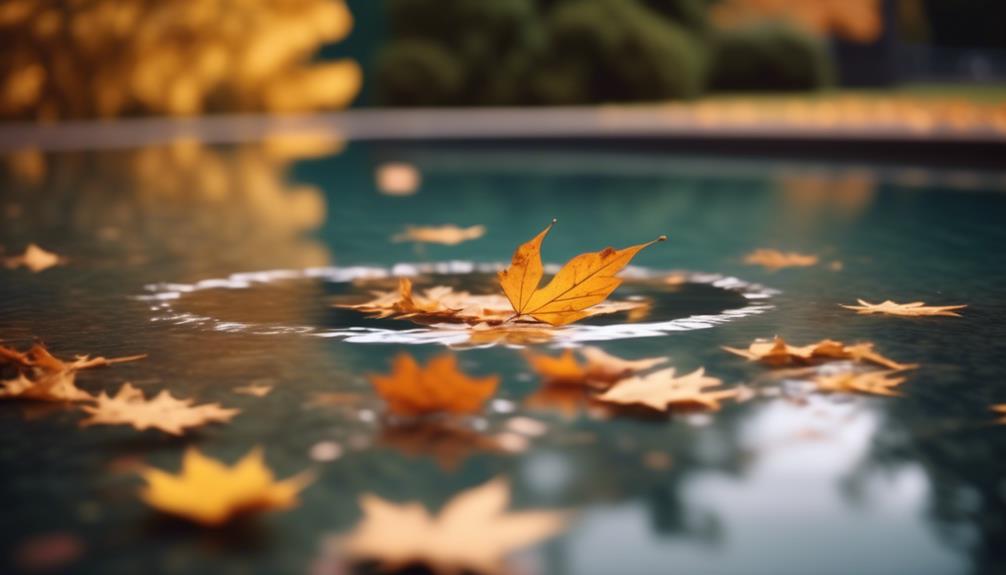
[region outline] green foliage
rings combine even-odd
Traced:
[[[383,49],[379,57],[376,68],[378,102],[384,105],[400,105],[423,106],[451,105],[459,103],[464,71],[457,59],[435,42],[416,38],[405,38],[392,43]]]
[[[623,0],[580,0],[559,5],[547,21],[549,36],[549,56],[532,79],[532,98],[535,103],[555,104],[688,98],[698,95],[701,89],[702,67],[697,41],[679,26],[659,16],[636,2]]]
[[[735,30],[718,32],[711,42],[711,61],[708,88],[714,91],[788,91],[821,89],[831,83],[834,73],[827,46],[820,40],[804,32],[786,25],[761,25]]]
[[[793,29],[775,27],[716,33],[710,30],[706,12],[713,0],[385,0],[393,37],[380,56],[376,74],[378,101],[392,105],[492,105],[573,104],[693,98],[704,91],[707,77],[716,89],[810,89],[830,82],[831,66],[823,44]]]

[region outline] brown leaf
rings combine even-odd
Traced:
[[[997,423],[1006,425],[1006,404],[997,404],[990,407],[990,409],[1000,415],[1000,417],[997,421]]]
[[[709,390],[722,384],[721,380],[704,375],[704,368],[700,368],[684,376],[675,377],[675,368],[668,368],[643,376],[636,376],[618,382],[604,393],[595,397],[600,401],[625,405],[642,405],[658,411],[665,411],[672,405],[700,407],[712,410],[719,410],[721,400],[737,396],[737,389],[727,389]]]
[[[544,272],[540,253],[542,241],[555,223],[554,219],[550,225],[531,240],[519,246],[512,256],[511,266],[498,273],[500,284],[517,317],[526,315],[553,325],[562,325],[574,322],[592,315],[585,310],[604,301],[623,281],[615,275],[631,261],[638,252],[655,243],[666,240],[666,236],[661,236],[655,240],[618,250],[609,247],[597,252],[590,252],[578,255],[567,262],[546,286],[538,288]]]
[[[820,375],[815,378],[814,382],[819,390],[829,392],[859,393],[890,396],[896,396],[900,395],[895,389],[907,379],[903,377],[892,377],[893,371],[876,371],[857,373],[849,372],[832,375]]]
[[[781,338],[777,336],[772,340],[756,340],[746,350],[724,346],[724,350],[753,361],[758,361],[776,367],[797,364],[809,364],[832,360],[844,360],[867,361],[894,370],[904,370],[916,368],[917,364],[902,364],[881,355],[873,350],[873,344],[866,342],[848,346],[836,340],[824,340],[804,346],[793,346],[788,344]]]
[[[0,398],[21,399],[58,402],[89,401],[94,399],[92,395],[76,387],[75,379],[78,371],[98,367],[142,359],[145,355],[108,359],[100,357],[77,356],[75,360],[68,363],[55,357],[41,344],[36,343],[26,353],[0,345],[0,366],[11,365],[18,375],[15,379],[0,382]]]
[[[762,248],[754,251],[745,256],[744,263],[751,265],[759,265],[764,267],[771,271],[775,271],[783,268],[792,267],[808,267],[818,264],[818,256],[809,254],[802,254],[795,252],[782,252],[778,250]]]
[[[938,316],[961,317],[953,311],[967,307],[967,305],[933,306],[927,306],[922,302],[915,302],[900,304],[887,300],[879,304],[873,304],[857,298],[859,305],[839,305],[844,308],[857,311],[861,315],[881,314],[910,317],[927,316]]]
[[[385,375],[369,375],[370,381],[386,403],[389,410],[396,415],[415,416],[443,412],[458,414],[476,413],[494,393],[499,382],[499,377],[472,378],[458,370],[456,357],[449,353],[432,358],[425,367],[421,367],[412,356],[402,353],[395,358],[392,373]]]
[[[581,363],[577,360],[572,349],[565,350],[560,356],[556,357],[525,351],[525,357],[534,371],[549,384],[589,384],[605,386],[634,373],[646,370],[666,362],[668,358],[648,358],[636,360],[626,360],[609,354],[597,347],[587,346],[578,351],[585,361]]]
[[[463,228],[451,224],[435,227],[419,227],[407,226],[404,231],[392,237],[393,242],[435,243],[446,245],[455,245],[482,237],[486,231],[485,226],[479,225]]]
[[[508,513],[509,489],[505,481],[498,479],[457,495],[445,505],[438,515],[433,516],[419,503],[396,504],[370,494],[365,495],[359,500],[364,514],[361,521],[343,542],[344,552],[357,560],[377,560],[382,568],[392,570],[414,563],[422,563],[438,573],[476,572],[494,574],[503,572],[506,555],[560,533],[566,522],[566,514],[552,511],[531,511]]]
[[[141,391],[127,382],[120,389],[117,395],[110,397],[103,391],[95,400],[97,405],[80,407],[91,416],[81,422],[81,426],[103,425],[130,425],[141,431],[150,428],[156,428],[173,435],[181,435],[189,428],[200,427],[213,422],[227,422],[241,410],[223,408],[216,403],[193,406],[194,400],[173,398],[168,391],[161,391],[154,399],[147,400]]]

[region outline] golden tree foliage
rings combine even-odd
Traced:
[[[589,316],[588,308],[603,302],[622,282],[616,275],[643,249],[655,243],[666,240],[666,235],[652,241],[618,250],[609,247],[597,252],[590,252],[578,255],[564,264],[548,284],[539,288],[544,272],[541,256],[541,243],[555,223],[554,219],[551,224],[529,241],[519,246],[513,255],[510,267],[498,273],[501,286],[517,317],[526,316],[554,325],[562,325],[574,322]]]
[[[352,18],[343,0],[226,0],[187,2],[168,2],[153,0],[106,0],[59,2],[40,0],[9,0],[0,5],[0,35],[6,39],[0,58],[0,117],[51,120],[78,117],[112,117],[139,113],[185,115],[219,111],[297,112],[345,106],[354,98],[361,85],[361,72],[355,61],[309,62],[319,46],[345,38],[352,26]]]
[[[713,20],[719,25],[730,28],[768,21],[784,21],[792,23],[820,36],[832,35],[861,43],[872,42],[881,35],[883,24],[881,0],[724,0],[715,4],[712,9]]]
[[[560,533],[566,522],[566,514],[552,511],[527,511],[512,513],[506,511],[509,501],[509,487],[505,481],[497,479],[457,495],[434,517],[419,503],[396,504],[370,494],[365,495],[359,500],[364,514],[361,521],[341,544],[348,556],[361,560],[377,560],[383,569],[392,570],[401,568],[420,562],[437,573],[457,573],[468,572],[488,574],[504,573],[506,555]]]
[[[288,509],[298,504],[298,493],[313,480],[310,474],[302,473],[282,481],[276,481],[273,472],[266,466],[261,448],[256,448],[231,467],[204,455],[194,448],[185,451],[180,472],[176,475],[149,466],[140,472],[146,484],[140,495],[145,502],[159,511],[209,526],[222,525],[237,515],[256,511]]]
[[[433,357],[424,368],[410,355],[404,353],[395,357],[391,374],[385,375],[370,374],[370,381],[384,400],[392,413],[405,416],[416,416],[442,412],[458,414],[476,413],[494,393],[499,382],[499,377],[472,378],[458,370],[456,356],[449,354]]]

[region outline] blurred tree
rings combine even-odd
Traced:
[[[377,90],[378,103],[392,105],[406,103],[417,106],[457,105],[462,100],[460,95],[465,72],[460,61],[434,41],[421,38],[405,38],[390,44],[380,52],[376,69],[376,74],[380,81]]]
[[[685,98],[697,96],[702,88],[703,64],[698,40],[680,26],[636,2],[623,0],[579,0],[559,4],[547,20],[549,36],[549,54],[533,78],[532,97],[536,103],[557,104]]]
[[[183,115],[222,111],[294,112],[345,106],[354,98],[362,82],[359,67],[351,60],[311,63],[311,58],[322,44],[341,40],[352,28],[352,18],[342,0],[221,0],[217,2],[192,2],[141,0],[96,0],[72,2],[37,0],[6,0],[0,4],[0,117],[50,120],[71,117],[110,117],[143,113]]]
[[[709,88],[716,91],[775,90],[785,91],[817,89],[831,84],[834,73],[826,44],[822,40],[794,27],[783,24],[762,24],[718,32],[712,43],[712,60],[709,79]]]

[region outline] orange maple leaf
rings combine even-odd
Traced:
[[[756,340],[746,349],[741,349],[723,346],[724,350],[739,356],[773,366],[780,366],[792,364],[807,364],[830,360],[843,360],[866,361],[894,370],[904,370],[916,368],[917,364],[901,364],[874,351],[872,343],[865,342],[847,346],[841,342],[827,339],[803,346],[790,345],[780,337],[776,336],[771,340]]]
[[[545,287],[538,289],[545,270],[541,258],[541,243],[555,223],[554,219],[551,224],[531,240],[519,246],[512,256],[511,266],[498,274],[501,287],[515,312],[515,317],[527,315],[552,325],[562,325],[577,321],[590,315],[585,309],[604,301],[623,281],[615,275],[628,264],[639,251],[655,243],[666,240],[666,236],[661,236],[652,241],[618,250],[609,247],[597,252],[588,252],[574,257],[566,263]]]
[[[499,381],[498,377],[471,378],[458,370],[456,357],[450,353],[432,358],[424,368],[411,356],[404,353],[395,358],[391,375],[371,374],[369,378],[376,390],[386,402],[390,411],[398,415],[413,416],[444,412],[459,414],[475,413],[495,391]]]
[[[71,363],[61,360],[52,355],[42,344],[36,343],[26,353],[0,345],[0,367],[6,364],[12,365],[17,373],[17,378],[10,380],[0,380],[0,398],[22,399],[58,402],[89,401],[94,399],[92,395],[76,387],[76,373],[81,370],[105,366],[142,359],[145,355],[108,359],[101,357],[78,356]]]
[[[597,347],[588,346],[578,350],[585,362],[578,361],[572,349],[567,349],[557,357],[525,351],[524,355],[532,369],[549,384],[590,384],[606,386],[634,373],[647,370],[669,360],[665,357],[646,358],[635,360],[628,360],[611,355]]]

